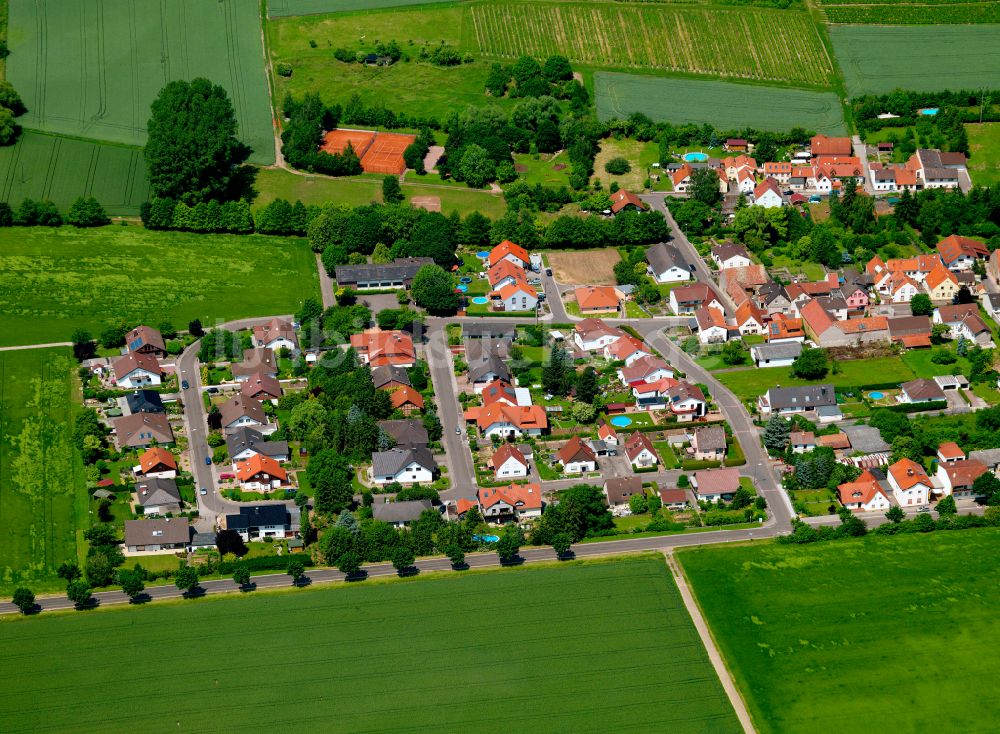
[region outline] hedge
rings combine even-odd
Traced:
[[[681,468],[684,470],[695,470],[717,468],[721,466],[720,461],[708,460],[685,460],[681,462]]]
[[[873,406],[877,409],[882,409],[902,413],[913,413],[927,411],[947,409],[948,405],[947,399],[913,404],[905,403],[888,406]]]
[[[289,553],[279,556],[263,556],[232,561],[220,562],[217,567],[217,572],[224,575],[233,573],[240,563],[250,571],[275,570],[286,570],[289,560],[293,558],[299,558],[307,568],[315,565],[310,555],[304,553],[296,554]]]

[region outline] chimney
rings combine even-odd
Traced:
[[[909,476],[913,476],[914,474],[914,472],[912,468],[908,468],[907,471],[907,475]]]

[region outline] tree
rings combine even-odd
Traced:
[[[914,316],[923,315],[931,315],[933,308],[929,295],[920,293],[911,298],[911,311]]]
[[[945,517],[949,517],[955,515],[957,511],[956,503],[953,495],[948,495],[936,504],[935,508],[940,516]]]
[[[592,367],[588,365],[580,375],[577,381],[576,388],[576,399],[584,403],[593,404],[594,400],[598,393],[598,380],[596,370]]]
[[[574,421],[578,423],[585,424],[592,422],[596,416],[596,410],[594,406],[588,403],[582,402],[576,402],[572,405],[570,413]]]
[[[471,188],[481,188],[490,181],[494,180],[496,173],[496,165],[486,149],[474,143],[465,147],[458,165],[458,173],[461,179],[465,181]]]
[[[631,165],[626,158],[619,156],[609,159],[605,164],[605,171],[610,174],[615,175],[623,175],[631,171]]]
[[[232,529],[218,530],[215,537],[217,549],[221,555],[233,554],[239,557],[246,555],[248,550],[243,539],[237,531]]]
[[[335,449],[324,449],[311,457],[307,467],[307,475],[315,496],[315,508],[318,513],[333,514],[338,513],[350,504],[353,497],[352,472],[348,459]]]
[[[457,543],[453,543],[446,546],[443,551],[450,561],[454,569],[464,566],[465,562],[465,554],[461,546]]]
[[[905,517],[904,511],[898,506],[893,505],[885,514],[886,518],[892,523],[897,524],[901,522]]]
[[[76,608],[80,608],[87,604],[91,598],[91,587],[87,582],[81,579],[77,579],[70,582],[67,586],[67,598],[75,604]]]
[[[185,597],[198,586],[199,581],[197,568],[192,566],[184,565],[177,572],[175,576],[175,586],[182,591]]]
[[[401,544],[393,550],[391,561],[398,574],[403,575],[413,566],[415,560],[415,556],[411,548],[405,544]]]
[[[517,557],[523,540],[520,529],[515,526],[508,526],[503,531],[500,538],[496,544],[495,549],[503,565],[511,562]]]
[[[188,330],[191,335],[199,338],[205,334],[204,330],[200,319],[195,319],[190,321],[188,325]]]
[[[552,547],[558,558],[563,558],[569,552],[572,542],[572,540],[569,534],[565,532],[561,532],[555,534],[552,538],[551,543]]]
[[[26,108],[18,93],[11,82],[3,79],[0,83],[0,106],[9,110],[14,117],[19,116],[25,112]]]
[[[66,222],[78,228],[102,226],[110,223],[110,219],[101,204],[93,197],[78,197],[73,203],[67,213]]]
[[[988,504],[993,505],[1000,503],[1000,480],[991,472],[986,472],[975,479],[973,485],[973,493],[974,495],[986,498]]]
[[[825,377],[829,368],[825,349],[813,348],[807,348],[793,361],[791,375],[806,380],[817,380]]]
[[[74,562],[62,562],[57,570],[57,575],[67,581],[68,583],[81,578],[82,574],[81,570],[78,564]]]
[[[73,348],[74,357],[81,362],[94,356],[95,352],[95,346],[90,332],[81,328],[77,328],[73,333],[71,337]]]
[[[121,587],[123,592],[128,596],[131,604],[145,589],[143,577],[141,571],[133,570],[119,570],[117,574],[117,582]]]
[[[629,508],[632,514],[636,515],[641,514],[645,514],[648,510],[648,502],[644,494],[634,494],[629,499]]]
[[[361,557],[354,551],[349,551],[342,556],[338,564],[338,570],[348,578],[356,576],[359,572],[361,568]]]
[[[234,567],[232,578],[235,583],[239,586],[241,590],[246,590],[250,584],[251,575],[246,563],[240,562]]]
[[[555,343],[551,349],[549,360],[542,368],[542,386],[545,391],[554,395],[565,396],[569,389],[569,377],[572,367],[569,356],[561,344]]]
[[[691,199],[702,203],[710,207],[715,207],[722,200],[723,196],[720,190],[720,179],[718,173],[712,168],[702,168],[694,171],[691,175],[691,183],[688,189]]]
[[[769,420],[765,428],[763,435],[763,441],[764,445],[770,452],[774,453],[783,452],[789,443],[790,427],[790,422],[778,415],[774,415]]]
[[[14,142],[18,134],[20,127],[15,121],[13,114],[5,108],[0,108],[0,145],[8,145]]]
[[[891,450],[890,463],[894,463],[902,459],[909,459],[915,462],[920,463],[922,459],[922,452],[915,439],[909,436],[899,435],[891,442]]]
[[[403,202],[405,198],[400,185],[398,177],[391,175],[387,175],[383,177],[382,188],[383,199],[386,204],[398,204]]]
[[[286,572],[292,579],[294,585],[298,585],[305,574],[305,564],[302,558],[297,556],[292,556],[288,561],[286,567]]]
[[[557,55],[552,55],[547,58],[542,67],[542,74],[545,79],[552,83],[569,80],[573,78],[572,68],[569,61],[565,56]]]
[[[731,366],[744,364],[747,360],[749,353],[741,340],[734,340],[726,343],[721,352],[721,356],[724,363]]]
[[[236,138],[238,126],[233,107],[224,88],[200,77],[189,82],[181,80],[168,82],[151,105],[151,116],[147,124],[148,135],[145,152],[152,196],[177,200],[192,206],[201,201],[230,199],[232,185],[239,178],[238,166],[247,159],[251,150]]]
[[[26,615],[33,611],[35,607],[35,595],[31,590],[25,587],[19,587],[15,589],[12,598],[12,602],[22,613]]]
[[[452,278],[444,269],[437,265],[423,265],[415,276],[410,290],[415,304],[425,309],[432,315],[436,316],[453,314],[458,309],[459,301]]]

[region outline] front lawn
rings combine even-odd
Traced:
[[[807,381],[791,376],[791,367],[756,368],[716,373],[716,377],[740,398],[746,400],[756,397],[764,393],[771,387],[779,385],[784,387],[814,384],[830,383],[837,387],[850,387],[889,383],[902,383],[915,378],[915,373],[902,359],[894,357],[844,361],[837,362],[838,374],[829,374],[821,380]]]
[[[955,355],[956,343],[951,342],[928,349],[914,349],[908,350],[903,354],[902,359],[919,378],[931,378],[942,375],[962,374],[968,376],[970,369],[968,358],[956,356],[957,361],[951,364],[938,364],[931,361],[934,354],[940,351],[945,351]]]
[[[662,462],[662,468],[666,470],[679,468],[680,464],[674,449],[669,442],[664,441],[662,442],[654,442],[654,448],[660,457]]]

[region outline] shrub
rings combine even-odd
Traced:
[[[276,66],[276,71],[278,75],[286,78],[292,76],[293,68],[291,64],[287,62],[279,62]]]
[[[607,173],[614,175],[622,175],[631,171],[631,165],[627,159],[621,156],[610,159],[605,165],[605,169]]]

